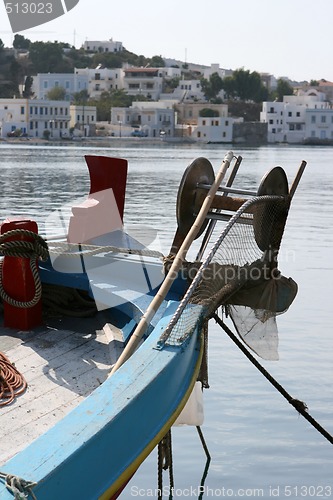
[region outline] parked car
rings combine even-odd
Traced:
[[[136,130],[138,129],[134,130],[131,134],[132,137],[146,137],[148,136],[147,132],[146,132],[142,130]]]

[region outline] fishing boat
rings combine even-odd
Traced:
[[[195,389],[207,387],[207,358],[208,322],[220,307],[227,311],[242,339],[261,356],[275,357],[276,316],[287,310],[297,293],[297,285],[292,279],[283,277],[278,268],[278,253],[291,201],[306,164],[302,163],[290,187],[285,170],[276,166],[265,175],[256,191],[235,188],[234,183],[242,158],[228,151],[217,173],[208,158],[197,158],[185,169],[179,189],[176,208],[177,230],[168,252],[160,253],[125,232],[123,223],[127,172],[127,160],[100,156],[85,156],[90,176],[90,192],[85,200],[70,207],[68,227],[65,223],[65,210],[56,210],[47,222],[60,233],[41,238],[35,221],[9,218],[1,226],[1,251],[2,255],[0,292],[3,305],[3,318],[0,333],[1,358],[0,499],[25,498],[56,500],[60,498],[116,499],[145,458],[165,437],[174,423],[182,418]],[[195,243],[198,247],[197,258],[187,261],[187,254]]]

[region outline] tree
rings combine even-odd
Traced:
[[[30,59],[33,65],[34,71],[37,73],[62,73],[71,72],[73,69],[69,61],[63,59],[63,48],[69,48],[68,44],[66,44],[55,42],[35,42],[30,44],[29,55]]]
[[[78,92],[74,93],[73,98],[73,104],[78,105],[86,105],[89,99],[89,95],[87,90],[85,89]]]
[[[31,45],[31,41],[23,36],[18,34],[16,34],[14,38],[13,45],[14,48],[19,49],[29,49],[30,45]]]
[[[204,108],[200,110],[199,115],[201,117],[219,117],[219,112],[216,110],[208,108]]]
[[[31,76],[27,76],[25,80],[24,89],[22,94],[24,98],[28,98],[32,97],[33,93],[32,91],[33,77]]]
[[[283,96],[288,95],[293,95],[294,91],[293,87],[291,86],[287,80],[281,78],[279,79],[278,79],[276,92],[278,101],[282,102],[283,100]]]
[[[4,49],[4,44],[2,40],[0,38],[0,54]]]
[[[150,61],[150,66],[153,67],[157,68],[160,67],[165,67],[165,63],[163,58],[160,56],[155,55],[155,56],[152,57]]]
[[[210,75],[209,80],[208,80],[204,78],[201,79],[201,87],[206,99],[209,101],[211,101],[217,98],[218,93],[222,90],[223,86],[223,82],[221,78],[216,71],[214,73]]]
[[[54,87],[46,94],[47,99],[52,100],[60,101],[61,100],[65,100],[66,92],[66,90],[62,87]]]
[[[261,102],[267,99],[268,92],[261,80],[259,73],[255,72],[250,73],[250,70],[236,69],[231,77],[227,77],[223,79],[223,88],[229,97],[237,97],[243,101],[248,101]]]

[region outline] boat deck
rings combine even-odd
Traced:
[[[51,428],[54,424],[75,407],[106,379],[114,362],[118,356],[121,344],[120,331],[108,323],[102,313],[98,313],[97,318],[57,318],[33,331],[23,332],[0,327],[0,350],[15,366],[27,381],[27,390],[15,398],[13,402],[0,408],[1,421],[0,430],[0,466],[6,461],[28,445],[31,441]]]

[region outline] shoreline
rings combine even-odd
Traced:
[[[50,140],[39,138],[0,138],[0,144],[20,145],[24,144],[37,145],[50,145],[48,146],[56,145],[69,146],[73,145],[78,146],[97,145],[110,146],[113,144],[125,143],[127,144],[144,146],[145,144],[149,145],[154,144],[154,145],[161,144],[199,144],[192,139],[176,138],[175,137],[169,138],[155,138],[145,137],[141,138],[127,137],[115,137],[109,136],[107,137],[88,137],[77,139],[56,139]]]

